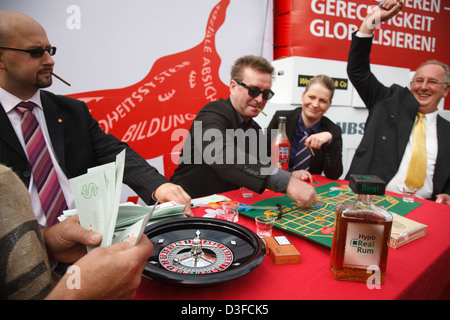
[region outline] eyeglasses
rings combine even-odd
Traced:
[[[274,96],[274,92],[268,89],[261,91],[260,88],[252,86],[249,86],[242,82],[238,80],[234,80],[235,82],[244,87],[248,89],[248,93],[251,97],[255,98],[258,97],[262,92],[262,98],[265,100],[269,100]]]
[[[439,85],[445,85],[445,86],[449,83],[444,82],[440,82],[435,79],[432,79],[426,80],[422,78],[415,78],[417,79],[413,79],[412,83],[417,86],[421,86],[425,83],[429,85],[431,87],[436,87]]]
[[[23,49],[14,48],[6,47],[0,47],[0,49],[12,50],[25,52],[29,53],[32,58],[40,58],[45,54],[43,53],[48,52],[52,57],[56,52],[56,47],[49,46],[44,49],[40,48],[30,49],[29,50]]]

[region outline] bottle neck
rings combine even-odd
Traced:
[[[286,123],[284,122],[280,122],[278,126],[278,135],[286,135]]]
[[[367,194],[358,194],[357,197],[357,202],[360,203],[368,205],[371,205],[373,200],[373,195]]]

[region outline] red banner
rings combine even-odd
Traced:
[[[274,5],[275,17],[275,45],[274,58],[297,56],[346,61],[351,40],[351,34],[358,29],[362,21],[372,7],[378,5],[380,1],[370,0],[276,0]],[[389,21],[380,25],[374,36],[374,44],[371,56],[371,63],[389,66],[402,67],[414,70],[425,60],[436,59],[450,65],[450,44],[447,33],[450,28],[450,0],[404,0],[404,6],[401,12]],[[450,101],[447,97],[446,109],[450,109]]]
[[[172,137],[173,132],[177,129],[183,129],[187,132],[197,112],[208,102],[222,98],[226,98],[229,94],[229,87],[219,79],[219,69],[221,60],[216,50],[215,43],[215,36],[225,19],[225,14],[230,0],[222,0],[212,10],[206,26],[204,40],[197,46],[189,50],[161,58],[155,62],[147,76],[139,82],[125,88],[88,92],[69,95],[72,97],[86,102],[93,116],[97,120],[104,131],[112,134],[122,141],[126,142],[145,159],[152,159],[162,155],[164,159],[165,176],[170,178],[176,165],[172,160],[171,152],[181,150],[181,136]]]

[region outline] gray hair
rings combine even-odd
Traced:
[[[416,70],[416,71],[422,67],[426,66],[427,65],[433,64],[437,65],[441,67],[445,70],[445,78],[444,82],[446,86],[447,85],[450,83],[450,71],[448,65],[440,61],[436,60],[428,60],[420,65]]]

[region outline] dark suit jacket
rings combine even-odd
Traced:
[[[322,174],[324,171],[325,176],[330,179],[338,179],[343,172],[342,157],[342,148],[343,144],[342,137],[341,128],[326,117],[322,117],[320,121],[320,127],[319,132],[329,131],[332,135],[332,141],[318,150],[314,150],[315,155],[311,159],[309,172],[313,174]],[[292,143],[299,117],[301,116],[302,108],[300,107],[293,110],[277,111],[273,117],[267,129],[268,134],[270,134],[271,130],[278,128],[278,116],[285,116],[287,120],[286,125],[286,133],[292,145]]]
[[[184,144],[178,167],[171,178],[172,182],[180,185],[194,198],[237,189],[243,186],[260,193],[265,190],[267,176],[261,173],[261,168],[270,167],[270,158],[266,154],[268,163],[264,164],[259,160],[251,161],[248,152],[242,148],[238,148],[238,144],[233,138],[232,145],[227,149],[226,139],[235,133],[237,129],[243,128],[242,118],[233,107],[229,99],[211,102],[204,106],[197,115],[190,129],[189,134]],[[254,133],[257,140],[250,146],[247,142],[246,147],[252,147],[258,146],[260,137],[256,132],[261,129],[257,123],[251,120],[248,128],[242,129],[248,133]],[[202,138],[206,131],[218,138]],[[211,155],[215,158],[208,160]],[[253,154],[260,151],[249,152]],[[239,157],[243,161],[238,161]]]
[[[365,127],[365,133],[354,155],[347,177],[351,174],[371,174],[376,175],[388,183],[397,172],[399,167],[414,124],[419,105],[409,89],[395,84],[390,87],[383,86],[370,71],[370,52],[373,38],[358,38],[354,33],[348,60],[347,72],[351,81],[365,104],[369,112]],[[440,193],[450,194],[450,123],[438,115],[437,120],[437,128],[438,150],[433,181],[433,198]]]
[[[42,90],[41,99],[49,133],[56,156],[63,171],[69,179],[86,173],[88,168],[115,161],[115,156],[126,147],[126,156],[124,176],[124,183],[129,186],[148,204],[152,202],[152,192],[160,185],[168,181],[162,176],[141,157],[126,144],[117,139],[113,136],[102,131],[97,121],[93,119],[85,103],[68,97],[58,95]],[[31,167],[9,120],[3,108],[0,108],[0,162],[12,168],[27,187],[30,181]]]

